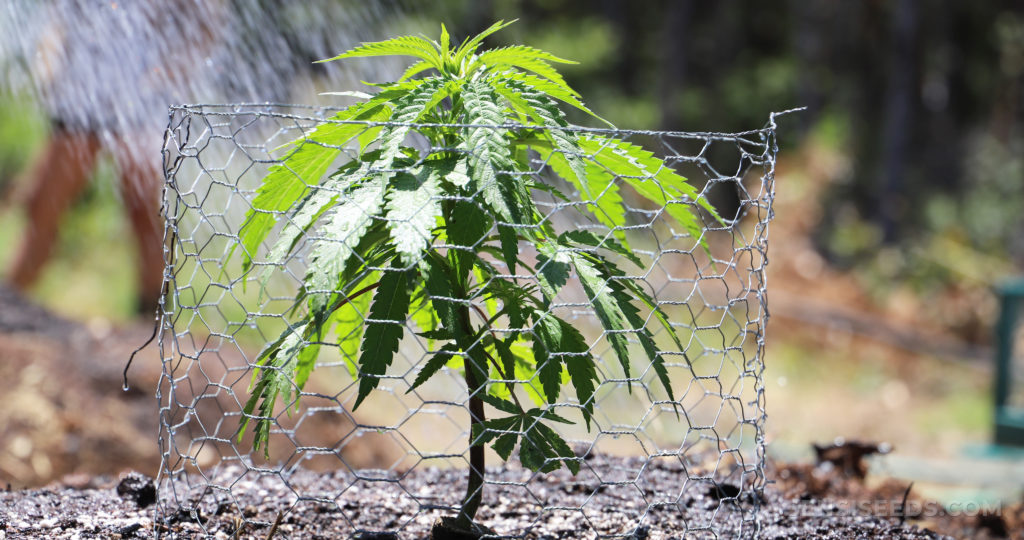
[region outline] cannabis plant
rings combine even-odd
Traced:
[[[279,220],[285,221],[267,257],[267,269],[286,261],[306,238],[311,238],[307,272],[296,302],[304,314],[262,351],[238,436],[253,422],[255,450],[266,447],[277,401],[294,404],[314,369],[320,345],[333,335],[359,386],[353,409],[358,408],[386,375],[410,320],[435,350],[408,389],[415,390],[446,367],[462,372],[471,416],[469,482],[457,523],[468,529],[481,501],[486,444],[506,461],[517,446],[521,463],[533,471],[552,471],[563,465],[576,474],[580,464],[569,445],[549,424],[573,421],[552,411],[565,383],[572,385],[583,421],[590,427],[599,377],[590,345],[578,329],[552,312],[551,304],[573,274],[581,284],[627,380],[631,372],[629,339],[638,340],[669,400],[675,400],[665,364],[650,327],[660,325],[682,350],[677,334],[659,305],[615,261],[639,264],[622,230],[627,221],[618,179],[661,207],[696,238],[702,238],[695,203],[714,216],[714,211],[685,180],[648,151],[618,139],[571,128],[560,106],[567,105],[593,115],[552,65],[570,62],[531,47],[515,46],[479,51],[483,39],[511,23],[500,22],[455,47],[443,25],[439,41],[410,36],[363,44],[330,60],[403,54],[417,59],[395,83],[375,84],[376,94],[345,93],[361,99],[309,133],[264,178],[239,236],[245,269]],[[612,232],[603,236],[587,230],[558,231],[536,206],[533,195],[540,191],[565,200],[570,198],[539,178],[531,163],[544,163],[589,202],[581,208]],[[358,145],[359,155],[332,169],[345,145]],[[414,131],[430,143],[428,152],[406,145]],[[532,245],[538,254],[529,261],[520,258],[520,244]],[[486,418],[485,404],[493,408],[492,418]]]

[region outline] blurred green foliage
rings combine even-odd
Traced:
[[[13,187],[15,178],[28,164],[29,158],[45,134],[46,126],[39,114],[32,108],[30,99],[24,96],[18,96],[0,93],[0,202]]]

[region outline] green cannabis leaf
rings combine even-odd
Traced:
[[[579,470],[579,460],[549,423],[572,423],[552,411],[566,385],[572,385],[587,428],[592,423],[595,391],[601,382],[589,344],[577,329],[551,312],[550,305],[574,274],[579,281],[628,380],[631,372],[629,339],[639,341],[670,401],[675,399],[663,358],[656,347],[651,327],[658,326],[683,349],[675,330],[657,302],[604,253],[641,265],[627,244],[621,184],[661,206],[706,248],[696,209],[720,218],[693,186],[653,154],[626,141],[572,129],[560,107],[567,104],[596,117],[553,66],[568,61],[527,46],[513,46],[477,52],[484,38],[512,23],[501,21],[456,47],[442,24],[440,42],[409,36],[361,45],[329,60],[401,54],[417,59],[397,82],[373,84],[380,91],[343,110],[298,141],[262,181],[239,236],[244,269],[252,268],[256,252],[281,220],[285,221],[264,265],[271,269],[288,259],[304,237],[311,238],[308,270],[297,299],[307,314],[261,352],[238,435],[254,422],[254,449],[266,449],[277,400],[295,405],[314,367],[319,347],[332,332],[359,386],[354,408],[359,407],[386,375],[405,332],[416,328],[435,353],[421,368],[408,391],[414,391],[446,367],[462,371],[470,398],[471,426],[469,483],[458,521],[468,526],[481,501],[485,443],[506,460],[518,444],[522,465],[536,471]],[[586,211],[612,232],[606,238],[580,229],[559,234],[533,203],[535,190],[568,199],[552,186],[538,183],[531,164],[531,151],[584,196]],[[432,150],[423,153],[405,144],[413,131],[428,140]],[[341,148],[356,141],[360,155],[337,166]],[[519,259],[521,241],[536,246],[536,263]],[[523,407],[517,389],[529,396],[532,408]],[[487,420],[483,404],[490,405],[499,416]]]

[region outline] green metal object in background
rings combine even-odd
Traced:
[[[1012,406],[1009,402],[1013,381],[1013,365],[1015,333],[1021,301],[1024,297],[1024,278],[1006,284],[999,290],[1001,310],[996,329],[997,346],[996,353],[996,366],[994,386],[995,402],[995,443],[999,445],[1013,445],[1024,446],[1024,408]]]

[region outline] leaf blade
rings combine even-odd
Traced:
[[[367,128],[358,122],[374,119],[386,119],[391,112],[383,100],[375,99],[355,104],[335,114],[331,122],[321,124],[309,135],[297,141],[297,147],[276,165],[271,166],[256,193],[239,233],[240,245],[243,249],[243,270],[248,269],[260,243],[262,243],[276,223],[278,213],[288,210],[305,195],[310,187],[318,185],[330,164],[337,158],[341,151],[340,147]]]
[[[441,68],[441,60],[436,50],[428,40],[415,36],[401,36],[396,38],[375,42],[364,42],[350,50],[333,57],[317,61],[319,63],[358,57],[394,56],[413,56],[431,64],[436,67]]]
[[[703,246],[705,250],[709,248],[703,236],[703,228],[694,212],[687,208],[687,204],[695,204],[706,211],[719,223],[725,223],[707,199],[699,194],[696,189],[670,167],[651,153],[638,146],[613,138],[592,135],[581,138],[581,148],[597,163],[604,167],[612,174],[621,178],[643,197],[662,206],[669,215],[684,227],[691,236]],[[689,199],[692,203],[682,204],[681,198]]]
[[[517,68],[532,72],[550,81],[572,95],[579,96],[579,93],[572,89],[557,70],[549,62],[575,64],[576,62],[563,59],[541,50],[521,45],[513,45],[506,47],[491,49],[479,54],[469,69],[471,71],[477,67],[484,66],[495,69]]]
[[[612,127],[612,124],[595,113],[585,105],[571,89],[567,89],[556,83],[545,78],[527,73],[515,71],[505,72],[503,76],[509,80],[518,81],[542,93],[576,108],[599,120]]]
[[[360,378],[357,398],[353,406],[354,411],[378,384],[392,362],[404,332],[404,324],[409,308],[408,277],[406,272],[394,269],[384,273],[371,305],[362,343],[359,361]]]
[[[612,297],[607,278],[601,274],[597,268],[586,257],[579,253],[571,252],[571,257],[581,284],[597,316],[605,330],[605,335],[618,359],[626,378],[630,378],[629,344],[625,333],[630,329],[627,325],[627,320],[618,302]]]
[[[452,345],[446,345],[426,362],[418,373],[413,383],[405,393],[412,392],[415,388],[419,387],[448,363],[458,351],[458,348]]]
[[[431,232],[435,225],[437,217],[441,215],[441,207],[439,197],[442,192],[440,182],[443,172],[439,171],[435,160],[425,163],[415,175],[405,174],[396,177],[386,207],[386,219],[389,224],[392,241],[398,254],[407,265],[412,265],[418,260],[421,252],[430,244]]]
[[[476,52],[476,50],[485,38],[498,31],[516,22],[518,18],[510,21],[499,20],[483,31],[472,38],[466,40],[456,51],[454,57],[454,64],[461,65],[463,61]]]

